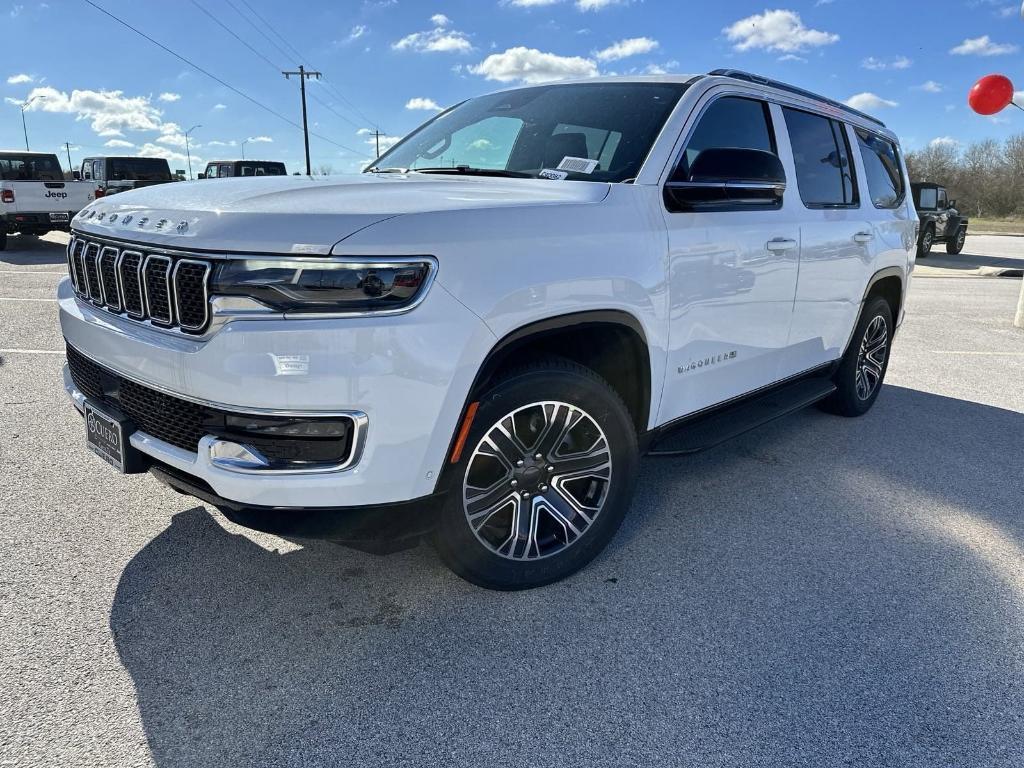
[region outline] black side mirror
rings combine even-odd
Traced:
[[[76,170],[72,172],[73,174],[73,179],[77,181],[81,180],[81,172]]]
[[[725,207],[766,207],[775,208],[780,207],[786,185],[785,171],[778,156],[768,151],[736,148],[710,148],[701,152],[692,163],[688,179],[674,179],[665,186],[666,200],[672,210],[696,210]]]
[[[956,207],[956,202],[958,202],[954,199],[955,200],[949,200],[946,206],[950,209],[955,209]]]
[[[206,179],[206,173],[202,172],[199,172],[197,176],[198,179]]]

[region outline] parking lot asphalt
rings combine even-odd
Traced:
[[[1024,757],[1024,331],[1011,327],[1019,279],[916,277],[884,390],[870,415],[846,420],[810,409],[693,458],[644,460],[636,501],[618,537],[591,566],[565,582],[525,593],[494,593],[475,588],[447,572],[427,545],[382,558],[319,542],[291,541],[243,530],[195,500],[174,494],[147,476],[119,477],[85,449],[82,423],[61,391],[62,345],[52,296],[64,268],[61,246],[44,240],[21,247],[15,238],[0,267],[0,766],[732,766],[1020,766]]]

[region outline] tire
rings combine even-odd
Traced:
[[[630,505],[639,467],[637,437],[632,418],[618,394],[598,374],[562,358],[552,358],[511,371],[494,382],[481,397],[459,460],[448,478],[448,493],[434,532],[434,544],[445,564],[458,575],[477,586],[499,590],[529,589],[560,580],[584,567],[601,552],[618,529]]]
[[[0,251],[5,251],[7,247],[7,241],[8,235],[5,231],[0,233]]]
[[[926,258],[930,252],[933,244],[934,244],[934,228],[930,225],[928,225],[921,234],[918,245],[918,249],[917,258]]]
[[[962,252],[965,243],[966,233],[966,227],[959,227],[955,236],[946,242],[946,252],[952,255],[956,255]]]
[[[892,313],[889,303],[881,297],[872,297],[866,303],[848,347],[833,378],[837,390],[821,403],[822,410],[847,417],[863,416],[872,407],[882,387],[889,360],[894,328]]]

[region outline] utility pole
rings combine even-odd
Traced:
[[[65,141],[64,145],[66,149],[67,153],[68,160],[69,166],[69,170],[73,176],[74,171],[73,168],[70,151],[70,143]]]
[[[376,144],[376,158],[380,159],[380,137],[385,134],[382,134],[376,127],[373,134]]]
[[[245,161],[245,157],[244,148],[246,143],[248,143],[249,139],[248,139],[241,141],[241,159]]]
[[[20,108],[23,125],[23,129],[26,151],[30,151],[25,114],[26,109],[35,101],[38,99],[45,99],[46,95],[38,95],[40,96],[35,96],[22,103],[13,102]]]
[[[307,176],[311,176],[311,168],[309,146],[309,137],[307,117],[305,82],[307,78],[313,77],[319,80],[322,74],[317,71],[306,71],[301,64],[296,71],[283,71],[282,74],[289,80],[292,75],[298,76],[300,80],[300,85],[302,105],[302,114],[305,148],[305,155]]]
[[[202,126],[198,124],[193,126],[185,132],[184,136],[185,138],[185,144],[188,166],[189,180],[193,179],[190,155],[189,142],[189,137],[192,131],[202,127]]]

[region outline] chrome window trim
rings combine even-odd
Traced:
[[[178,297],[178,271],[182,264],[193,264],[203,267],[202,289],[203,297],[203,321],[197,325],[188,325],[183,322],[179,314],[177,326],[186,331],[191,331],[190,335],[195,335],[195,332],[203,330],[209,321],[210,315],[210,300],[208,288],[209,278],[212,268],[209,262],[186,258],[180,258],[175,262],[171,275],[171,281],[173,288],[173,298],[175,308],[181,307]]]
[[[100,249],[99,255],[97,258],[97,267],[101,289],[105,306],[115,312],[119,313],[123,310],[120,288],[118,284],[117,267],[117,263],[119,255],[118,249],[112,246],[105,246]],[[104,276],[103,263],[108,256],[108,252],[113,253],[114,269],[114,282],[113,291],[116,304],[111,301]]]
[[[138,314],[134,313],[128,310],[125,301],[122,301],[123,305],[122,310],[126,316],[137,321],[145,320],[146,306],[144,291],[144,284],[142,278],[142,267],[144,262],[144,258],[142,253],[138,251],[125,249],[120,252],[116,264],[116,271],[119,290],[123,300],[126,295],[123,280],[123,265],[124,257],[128,255],[135,255],[139,257],[138,265],[135,270],[139,287],[138,292],[139,305],[142,311]]]
[[[171,286],[172,260],[167,256],[159,254],[148,254],[145,259],[142,268],[142,287],[145,298],[145,309],[149,319],[154,325],[170,327],[174,325],[174,306]],[[150,300],[147,274],[150,262],[164,261],[167,265],[164,278],[165,288],[168,304],[168,319],[154,316]]]

